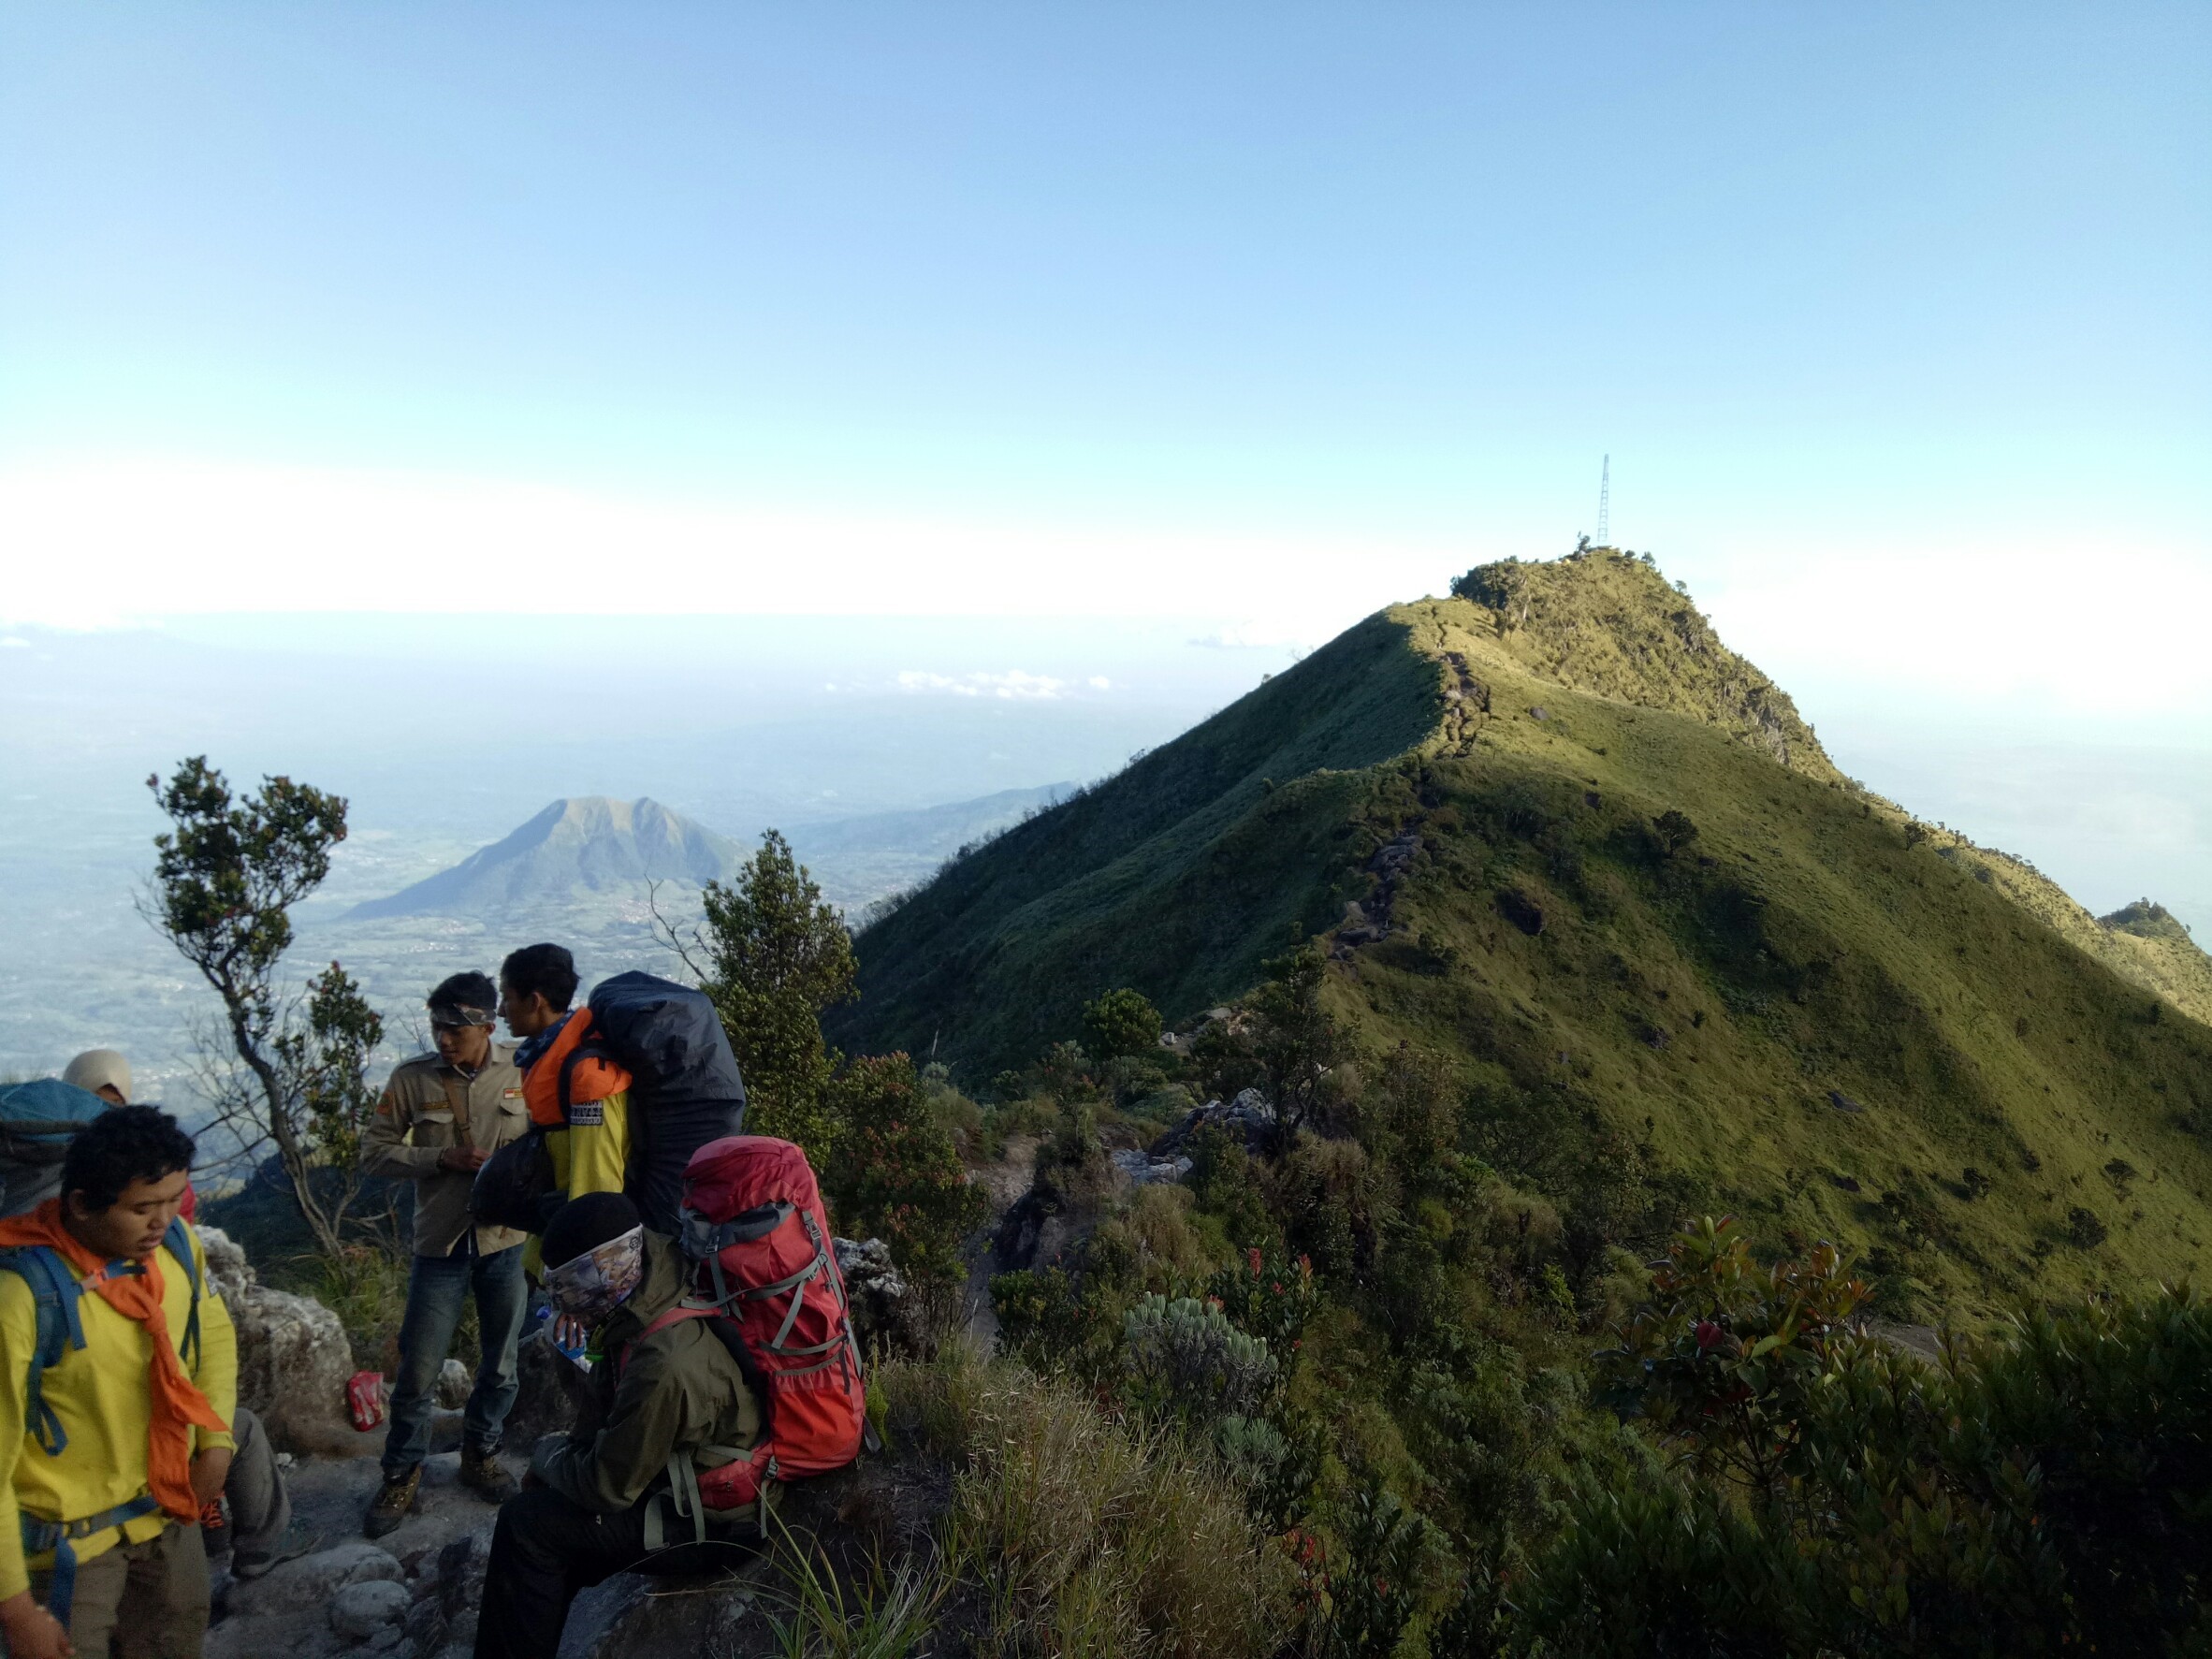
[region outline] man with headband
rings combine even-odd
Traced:
[[[494,1503],[512,1494],[516,1483],[497,1460],[503,1423],[518,1391],[517,1345],[528,1305],[521,1232],[473,1224],[469,1205],[474,1172],[496,1149],[524,1133],[529,1122],[511,1047],[492,1041],[498,993],[488,975],[465,971],[444,980],[429,995],[427,1007],[437,1049],[397,1067],[362,1137],[361,1162],[366,1173],[415,1182],[413,1259],[383,1462],[384,1480],[364,1519],[363,1533],[376,1538],[396,1530],[415,1506],[430,1439],[435,1385],[470,1295],[474,1297],[481,1337],[479,1366],[464,1416],[459,1479]]]
[[[687,1265],[672,1243],[643,1229],[636,1207],[621,1193],[596,1192],[572,1200],[555,1215],[542,1238],[546,1288],[557,1310],[592,1332],[591,1397],[576,1433],[540,1440],[524,1491],[501,1508],[490,1552],[474,1651],[477,1659],[554,1659],[571,1603],[578,1592],[621,1571],[696,1573],[731,1564],[734,1545],[716,1522],[701,1542],[693,1521],[675,1514],[670,1466],[708,1467],[754,1446],[761,1433],[760,1408],[742,1368],[711,1320],[687,1317],[655,1328],[688,1294]],[[749,1527],[758,1522],[749,1507],[730,1519]]]

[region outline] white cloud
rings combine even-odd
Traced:
[[[969,697],[993,697],[1003,700],[1042,701],[1058,699],[1066,693],[1070,682],[1057,677],[1013,670],[999,673],[975,672],[959,677],[932,672],[908,670],[899,672],[896,680],[899,690],[910,692],[937,692]]]
[[[1089,676],[1087,683],[1091,689],[1101,691],[1107,691],[1112,689],[1112,683],[1109,677],[1101,675]]]

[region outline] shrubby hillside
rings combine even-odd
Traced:
[[[1644,562],[1603,549],[1547,565],[1484,565],[1455,584],[1456,596],[1386,609],[1178,740],[957,862],[859,939],[862,995],[831,1033],[853,1050],[935,1052],[974,1086],[1077,1029],[1081,1006],[1108,985],[1134,986],[1185,1030],[1257,982],[1263,961],[1315,935],[1328,951],[1324,1003],[1358,1028],[1366,1065],[1402,1045],[1437,1057],[1463,1109],[1468,1149],[1608,1236],[1629,1237],[1696,1208],[1742,1212],[1780,1245],[1826,1237],[1866,1253],[1880,1308],[1909,1317],[1994,1305],[2016,1293],[2145,1280],[2194,1268],[2212,1222],[2212,1032],[2191,1016],[2195,946],[2094,924],[2085,936],[2033,871],[1931,830],[1838,773],[1785,693],[1723,644],[1690,601]]]

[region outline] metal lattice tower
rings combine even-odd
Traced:
[[[1609,453],[1604,458],[1601,470],[1601,487],[1594,546],[1609,547]]]

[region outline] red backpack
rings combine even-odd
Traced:
[[[677,1510],[703,1529],[708,1514],[752,1506],[765,1483],[827,1473],[851,1463],[861,1448],[866,1426],[860,1357],[816,1179],[802,1150],[786,1141],[758,1136],[732,1136],[710,1142],[692,1154],[683,1174],[680,1246],[693,1267],[692,1296],[652,1320],[639,1339],[685,1319],[708,1318],[741,1366],[761,1403],[763,1435],[751,1449],[701,1448],[731,1458],[718,1466],[676,1473]]]

